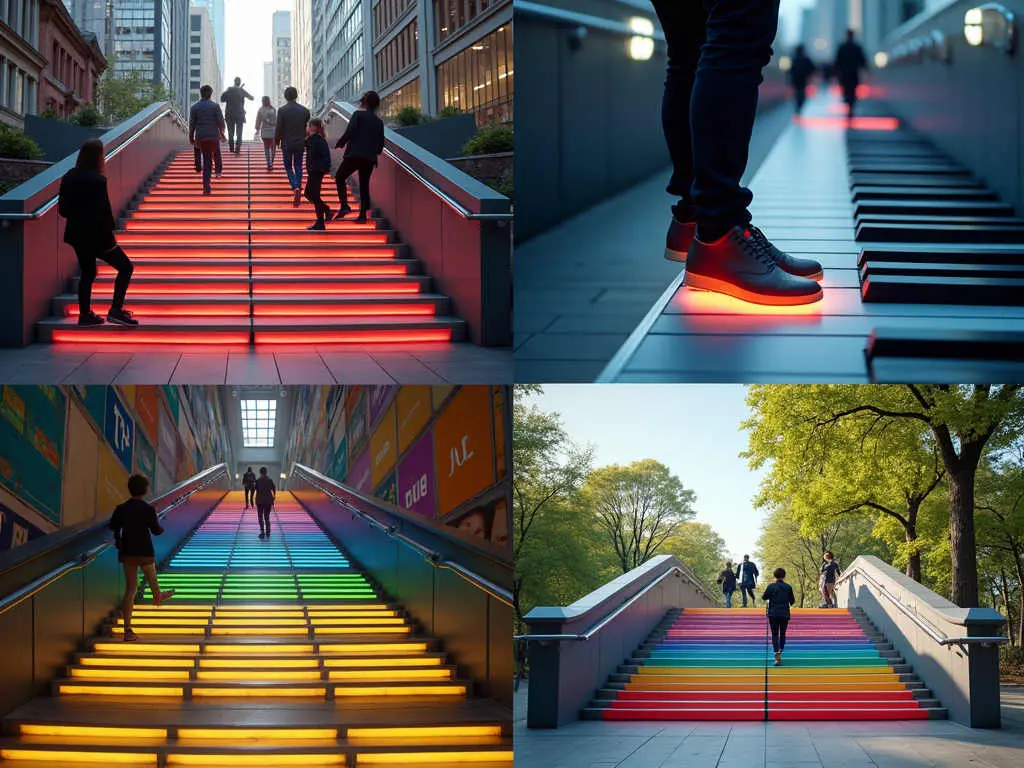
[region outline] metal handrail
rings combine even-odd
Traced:
[[[112,543],[108,542],[99,545],[81,554],[78,559],[69,561],[43,575],[0,600],[0,615],[19,605],[62,577],[69,572],[83,568],[89,564],[112,547]],[[158,519],[162,519],[172,510],[188,501],[194,493],[206,487],[211,483],[220,478],[222,473],[226,474],[226,465],[220,465],[221,471],[212,475],[204,481],[159,512]]]
[[[460,203],[445,191],[424,176],[389,149],[385,148],[384,153],[400,167],[428,189],[463,218],[473,220],[510,221],[514,218],[513,212],[503,213],[474,213]],[[351,119],[332,101],[328,111],[346,120]]]
[[[295,466],[305,476],[306,480],[318,490],[326,495],[333,501],[384,534],[402,543],[422,556],[424,560],[434,567],[451,571],[469,583],[510,607],[513,607],[513,597],[511,592],[469,569],[453,561],[445,559],[441,554],[424,546],[413,539],[397,531],[397,527],[385,524],[354,506],[320,483],[300,465]]]
[[[596,29],[625,36],[637,36],[638,34],[628,23],[621,21],[555,7],[529,0],[517,0],[515,6],[516,12],[580,27]],[[665,34],[660,30],[656,29],[652,35],[643,35],[665,43]],[[652,8],[649,13],[654,16]]]
[[[572,641],[585,641],[589,640],[620,615],[634,603],[666,578],[673,575],[681,576],[689,582],[703,589],[703,585],[694,579],[683,569],[677,566],[673,567],[651,582],[621,605],[590,628],[587,632],[572,634],[528,634],[513,636],[517,640]]]
[[[854,575],[859,574],[874,587],[898,609],[926,634],[941,646],[957,645],[961,646],[973,644],[988,645],[1007,643],[1009,639],[1003,636],[991,636],[949,637],[927,623],[913,612],[885,587],[876,580],[861,567],[857,567],[843,573],[837,581],[837,585],[841,581]]]
[[[140,137],[154,125],[161,120],[169,113],[180,124],[185,125],[184,120],[172,105],[167,105],[156,115],[140,129],[124,142],[105,155],[106,160],[111,160]],[[29,212],[0,212],[0,220],[35,220],[40,218],[50,211],[59,202],[59,194],[54,196],[33,211]]]

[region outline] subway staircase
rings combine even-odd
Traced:
[[[511,712],[492,701],[472,698],[472,683],[463,679],[436,639],[421,634],[414,619],[384,597],[289,494],[279,493],[269,540],[259,540],[255,510],[243,510],[242,492],[233,492],[200,524],[159,573],[160,587],[178,590],[171,602],[155,607],[147,588],[131,622],[140,640],[125,644],[121,619],[111,615],[95,638],[70,660],[65,677],[53,681],[52,695],[35,699],[6,717],[0,742],[0,766],[68,766],[99,763],[140,766],[294,766],[357,766],[387,764],[468,765],[480,768],[511,764]]]
[[[292,194],[278,154],[272,173],[267,171],[261,143],[246,142],[239,157],[224,150],[224,176],[213,180],[213,195],[203,196],[191,149],[180,151],[157,171],[136,197],[133,210],[119,224],[118,240],[136,266],[125,306],[141,321],[138,329],[109,325],[82,328],[77,325],[77,276],[66,293],[53,298],[53,316],[37,324],[39,341],[68,343],[263,345],[450,342],[465,339],[465,322],[451,316],[451,300],[431,290],[431,279],[377,211],[366,224],[353,223],[354,214],[339,223],[328,223],[326,233],[305,230],[316,219],[311,204],[303,198],[300,208],[292,206]],[[94,311],[105,317],[111,301],[115,272],[101,263],[93,290]],[[325,178],[324,199],[335,212],[339,206],[332,178]]]
[[[895,650],[861,612],[832,609],[793,609],[782,666],[775,667],[764,609],[695,608],[669,611],[644,645],[617,671],[583,714],[584,719],[621,720],[695,720],[742,721],[785,720],[820,721],[944,719],[947,714]]]

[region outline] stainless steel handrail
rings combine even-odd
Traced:
[[[505,213],[474,213],[460,203],[424,176],[389,149],[385,148],[384,153],[398,165],[460,215],[461,217],[472,220],[511,221],[515,217],[512,212]],[[347,115],[332,102],[328,111],[346,120],[351,118]]]
[[[524,0],[517,0],[515,6],[516,12],[547,19],[578,27],[592,28],[625,36],[638,36],[637,32],[626,22],[554,7],[541,3]],[[664,33],[656,29],[652,35],[645,35],[661,42],[665,41]],[[650,9],[649,13],[653,18],[654,12]],[[642,10],[637,8],[638,14]]]
[[[862,568],[856,567],[843,573],[837,581],[837,587],[839,582],[858,574],[873,586],[901,612],[938,644],[943,646],[979,644],[984,645],[1001,644],[1010,641],[1007,637],[995,636],[948,637],[927,623],[908,608],[900,600]]]
[[[82,554],[78,559],[69,561],[41,576],[27,585],[11,593],[0,601],[0,616],[33,596],[71,571],[83,568],[112,547],[114,545],[108,542],[97,546]],[[176,500],[158,514],[158,518],[162,519],[167,513],[186,502],[196,492],[203,489],[226,473],[226,468],[221,464],[222,472],[216,473]]]
[[[635,594],[625,602],[590,628],[587,632],[574,634],[526,634],[513,637],[517,640],[570,641],[586,641],[590,639],[620,615],[629,607],[665,579],[673,575],[681,576],[686,580],[705,591],[702,584],[695,580],[684,569],[674,566]]]
[[[161,120],[169,113],[180,124],[184,124],[184,120],[172,106],[166,106],[140,129],[124,142],[105,155],[107,161],[112,159],[139,138],[154,125]],[[31,212],[0,212],[0,220],[34,220],[40,218],[51,210],[59,202],[59,195],[55,195],[42,205]]]
[[[369,523],[369,525],[417,552],[433,567],[451,571],[466,581],[503,603],[511,607],[513,603],[513,597],[511,592],[469,569],[453,561],[445,559],[441,554],[424,546],[407,536],[397,531],[397,527],[387,525],[352,505],[319,482],[300,465],[296,465],[296,469],[302,473],[308,482],[336,503],[357,517]]]

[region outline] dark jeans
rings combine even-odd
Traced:
[[[322,223],[330,209],[321,197],[323,181],[323,176],[318,174],[308,174],[304,195],[308,200],[314,204],[317,222]]]
[[[848,106],[851,117],[854,112],[858,98],[857,91],[859,84],[859,77],[855,76],[839,76],[839,83],[842,89],[844,101]]]
[[[205,192],[211,189],[211,177],[215,164],[217,173],[222,173],[222,157],[219,145],[219,141],[214,139],[204,139],[202,140],[197,140],[196,145],[199,149],[202,159],[202,172],[203,188]]]
[[[275,158],[275,143],[273,138],[264,138],[262,139],[264,146],[265,156],[268,167],[272,166]]]
[[[226,120],[228,134],[229,150],[232,151],[240,150],[240,146],[242,141],[242,136],[244,120],[230,118]]]
[[[272,505],[270,504],[257,504],[257,510],[259,523],[261,532],[270,533],[270,512]]]
[[[364,158],[346,157],[342,162],[335,177],[338,194],[342,210],[349,208],[347,194],[346,181],[354,172],[358,173],[358,177],[360,196],[360,215],[365,215],[371,206],[370,193],[370,181],[374,166],[372,161]]]
[[[252,505],[254,501],[255,488],[248,488],[248,487],[244,489],[245,501],[245,506],[248,507]]]
[[[292,150],[282,146],[282,156],[287,176],[292,189],[297,190],[301,188],[302,184],[304,149]]]
[[[674,211],[677,218],[696,221],[704,239],[719,237],[733,226],[750,223],[749,205],[754,195],[739,183],[746,168],[763,69],[769,62],[778,25],[780,0],[652,0],[664,31],[668,49],[668,64],[661,119],[674,170],[666,191],[681,198]]]
[[[796,113],[801,114],[807,99],[807,85],[795,86],[795,91]]]
[[[778,653],[783,651],[786,643],[786,633],[789,621],[788,617],[781,618],[769,617],[769,621],[772,637],[773,651]]]
[[[194,151],[195,170],[202,171],[202,157],[199,142],[196,142],[193,147]],[[222,166],[223,164],[220,143],[218,140],[215,155],[215,164],[218,172],[222,171]]]
[[[754,591],[755,585],[753,584],[746,583],[740,585],[740,588],[742,600],[742,606],[747,607],[747,597],[749,593],[751,605],[755,605],[755,595]]]
[[[81,270],[81,274],[78,291],[79,311],[81,316],[87,316],[91,311],[91,297],[92,287],[97,274],[97,260],[102,260],[117,270],[117,276],[115,280],[111,311],[122,310],[133,269],[132,263],[120,246],[116,246],[107,252],[100,252],[90,249],[74,248]]]

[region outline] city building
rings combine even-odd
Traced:
[[[275,106],[284,103],[283,91],[292,84],[292,46],[291,13],[287,11],[276,11],[273,16],[273,38],[272,45],[274,78],[273,83],[275,88],[269,93]]]
[[[107,46],[109,41],[110,28],[107,10],[109,0],[63,0],[64,5],[80,30],[84,33],[92,33],[96,37],[99,48],[109,59],[110,51]]]
[[[424,114],[435,115],[448,107],[475,114],[478,123],[511,122],[513,89],[512,0],[371,0],[312,0],[313,57],[312,70],[314,108],[319,111],[331,97],[354,102],[364,90],[373,89],[382,95],[382,116],[394,117],[403,106],[418,107]]]
[[[200,87],[207,84],[213,87],[214,93],[220,94],[223,85],[222,74],[217,54],[216,40],[208,9],[201,6],[193,6],[190,11],[189,68],[189,102],[193,103],[200,98]]]
[[[221,74],[225,69],[226,33],[225,0],[190,0],[193,8],[199,7],[206,8],[211,22],[216,44],[218,69]]]
[[[90,32],[83,33],[77,26],[64,4],[59,0],[41,0],[38,50],[49,58],[39,82],[38,109],[41,113],[50,108],[63,118],[69,117],[82,104],[94,101],[97,82],[108,63],[100,48],[96,36]]]
[[[121,77],[137,70],[166,88],[180,109],[185,110],[189,91],[188,64],[188,0],[113,0],[112,53],[114,72]]]
[[[297,88],[300,103],[306,104],[310,103],[313,95],[312,56],[312,0],[295,0],[295,10],[292,16],[292,84]]]
[[[264,62],[263,93],[260,95],[266,95],[270,97],[273,105],[278,106],[284,103],[283,96],[283,92],[279,97],[275,97],[273,91],[275,86],[274,79],[274,66],[273,61]]]
[[[48,60],[39,52],[40,0],[0,0],[0,77],[0,123],[23,130],[25,115],[37,113],[40,78]]]

